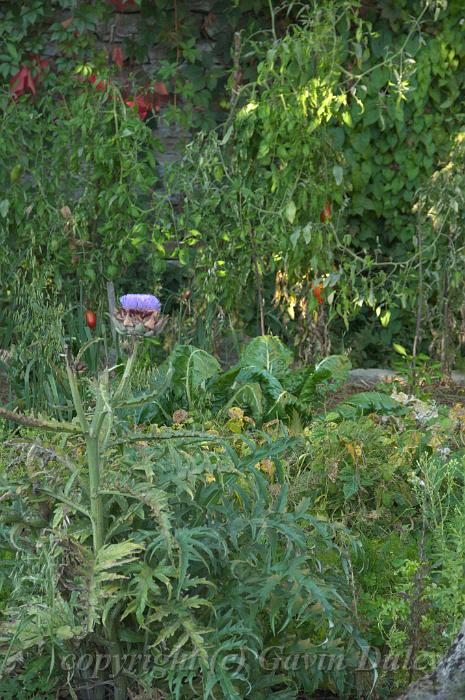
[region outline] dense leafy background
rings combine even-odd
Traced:
[[[56,438],[46,438],[39,429],[3,423],[0,478],[1,628],[1,697],[47,700],[64,690],[97,680],[73,665],[63,674],[62,660],[80,649],[93,654],[115,644],[123,654],[151,651],[151,671],[139,665],[128,680],[133,692],[156,688],[169,697],[292,699],[318,689],[360,699],[374,687],[380,699],[394,695],[451,643],[463,616],[464,496],[464,412],[461,405],[437,407],[422,387],[440,371],[459,363],[465,324],[463,305],[463,200],[464,184],[462,3],[418,0],[298,2],[190,2],[35,0],[19,3],[0,2],[1,137],[0,142],[0,347],[2,404],[61,421]],[[130,343],[113,335],[108,318],[107,281],[119,292],[156,291],[171,319],[163,337],[146,341],[121,396],[117,388]],[[74,366],[86,416],[104,415],[101,455],[107,542],[96,552],[89,517],[89,448],[78,427],[63,360],[64,345],[76,356]],[[343,385],[351,364],[394,363],[420,395],[409,399],[405,385],[352,394]],[[293,655],[295,667],[262,667],[259,656],[271,645]],[[408,659],[396,669],[376,666],[376,653]],[[377,650],[361,674],[354,670],[368,644]],[[84,308],[97,311],[96,329],[85,326]],[[166,152],[168,132],[176,140],[177,158]],[[189,665],[165,664],[187,653]],[[316,668],[327,653],[334,664]],[[245,656],[239,671],[230,662]]]
[[[351,348],[355,362],[374,363],[396,340],[411,349],[416,328],[420,257],[425,265],[444,268],[447,246],[437,246],[415,204],[437,167],[447,162],[454,137],[460,128],[463,50],[460,1],[425,3],[420,1],[306,4],[289,3],[282,7],[259,2],[228,5],[150,2],[37,3],[2,3],[2,29],[6,41],[0,69],[4,78],[2,160],[12,166],[2,171],[1,218],[5,275],[18,272],[41,286],[57,289],[67,302],[79,299],[79,284],[84,285],[86,301],[95,305],[106,278],[141,288],[163,286],[169,307],[179,310],[177,333],[222,354],[221,336],[227,344],[268,328],[295,343],[303,357],[313,358],[328,351],[331,340],[337,350]],[[426,352],[440,356],[445,332],[459,307],[443,308],[451,282],[443,279],[435,289],[425,287],[422,299],[436,320],[431,327],[422,313],[420,339]],[[163,165],[163,180],[156,164],[162,154],[157,135],[167,121],[201,133],[171,172]],[[139,32],[128,34],[121,44],[97,41],[98,28],[112,22],[127,23],[140,16]],[[12,104],[10,81],[25,67],[34,80],[35,94],[28,87]],[[70,250],[61,209],[69,206],[78,250]],[[7,342],[18,342],[16,327],[11,330],[12,306],[3,304]],[[7,280],[3,302],[16,294]],[[39,268],[54,269],[48,284]],[[453,363],[458,342],[448,352]],[[443,236],[447,236],[447,220],[443,217]],[[235,305],[239,289],[247,291]]]

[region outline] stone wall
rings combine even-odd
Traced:
[[[217,50],[219,37],[225,41],[223,28],[227,25],[218,13],[215,0],[187,0],[184,5],[188,7],[189,17],[197,29],[196,49],[214,54],[214,65],[224,67],[224,52]],[[124,42],[137,37],[144,21],[139,8],[129,3],[117,3],[114,12],[108,21],[97,27],[97,44],[111,56],[114,49],[119,47],[124,50]],[[167,122],[163,117],[163,106],[156,120],[155,133],[162,146],[161,152],[157,153],[161,176],[167,165],[178,158],[182,146],[189,138],[189,134],[178,126]],[[159,79],[160,61],[169,60],[169,49],[161,43],[150,48],[144,62],[140,65],[124,66],[121,73],[121,81],[131,73],[135,74],[137,82],[152,81]],[[182,110],[182,103],[177,102]],[[55,48],[50,47],[52,54]]]

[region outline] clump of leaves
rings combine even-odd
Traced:
[[[21,687],[30,661],[41,651],[58,686],[95,685],[103,680],[94,668],[82,669],[81,655],[111,654],[111,669],[103,679],[115,685],[115,698],[125,697],[127,683],[156,686],[177,698],[296,698],[300,690],[312,691],[324,682],[341,690],[351,684],[350,671],[339,666],[308,673],[307,663],[325,652],[338,657],[364,643],[357,633],[347,599],[346,550],[338,545],[333,526],[314,518],[305,499],[293,510],[288,505],[282,458],[296,443],[296,439],[258,434],[256,438],[235,435],[231,443],[214,432],[160,431],[132,431],[123,414],[128,407],[153,399],[155,391],[134,399],[125,396],[133,355],[116,390],[105,372],[91,388],[96,406],[83,404],[72,362],[67,366],[78,422],[37,419],[1,411],[17,423],[67,434],[67,440],[51,447],[27,440],[17,446],[24,451],[24,463],[16,461],[14,470],[2,476],[0,486],[2,502],[0,550],[16,554],[14,559],[0,559],[11,589],[0,631],[4,673]],[[270,647],[280,648],[278,663],[264,669],[263,656]],[[284,659],[304,654],[308,662],[289,668]],[[150,655],[149,670],[136,660]],[[124,666],[129,654],[137,667]]]
[[[173,410],[184,408],[191,411],[208,408],[215,416],[224,416],[229,408],[236,406],[242,407],[257,424],[277,418],[285,420],[307,418],[324,397],[327,391],[334,390],[346,379],[350,363],[346,356],[329,356],[315,366],[311,365],[298,368],[292,368],[293,359],[292,352],[275,336],[258,336],[248,343],[241,353],[238,362],[222,372],[219,362],[210,354],[193,346],[177,346],[153,378],[153,385],[159,389],[157,402],[139,415],[139,420],[146,420],[169,417]]]

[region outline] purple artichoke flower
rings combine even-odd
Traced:
[[[162,332],[169,318],[160,314],[161,304],[158,298],[150,294],[128,294],[120,297],[120,307],[116,309],[112,318],[114,326],[117,332],[124,335],[143,337],[151,337]]]
[[[161,304],[158,298],[150,294],[127,294],[120,297],[120,303],[123,309],[127,311],[134,311],[159,312],[161,309]]]

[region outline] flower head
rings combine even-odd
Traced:
[[[161,332],[167,323],[168,317],[160,314],[161,304],[158,298],[150,294],[128,294],[120,297],[120,301],[121,307],[116,309],[112,320],[117,332],[122,334],[143,337],[151,337]]]
[[[161,309],[161,304],[158,298],[150,294],[127,294],[120,297],[120,303],[122,308],[127,311],[154,311],[159,312]]]

